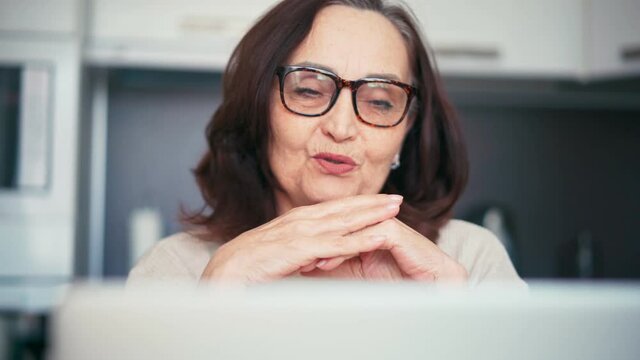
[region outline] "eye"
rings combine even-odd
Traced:
[[[305,97],[314,98],[321,97],[323,94],[320,92],[311,88],[300,87],[296,87],[294,90],[294,94],[301,97]]]
[[[374,100],[372,100],[368,101],[369,104],[379,110],[387,111],[392,110],[393,106],[389,101],[378,99]]]

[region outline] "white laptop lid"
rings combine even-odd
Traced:
[[[195,289],[191,287],[153,287],[126,291],[119,287],[85,287],[73,290],[53,321],[53,359],[416,359],[640,359],[640,288],[638,284],[602,285],[533,284],[529,292],[498,287],[470,290],[437,288],[411,283],[393,284],[345,282],[287,281],[243,289]]]

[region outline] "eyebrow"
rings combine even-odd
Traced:
[[[337,74],[335,70],[330,67],[320,64],[307,61],[297,63],[292,65],[297,66],[308,66],[331,72]],[[365,76],[367,78],[378,78],[398,81],[402,81],[397,75],[389,73],[370,73]]]

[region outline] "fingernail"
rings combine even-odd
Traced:
[[[400,203],[391,203],[387,205],[386,204],[386,208],[392,210],[397,210],[400,205]]]
[[[325,259],[321,260],[316,264],[316,267],[321,267],[325,265],[328,261]]]
[[[386,236],[382,235],[375,235],[371,237],[371,240],[375,242],[384,242],[382,241],[386,240]]]
[[[389,195],[389,199],[393,202],[397,203],[401,203],[403,201],[403,197],[401,195],[393,194],[394,195]]]

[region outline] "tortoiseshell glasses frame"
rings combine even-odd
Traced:
[[[336,102],[340,91],[344,88],[350,88],[352,100],[354,110],[357,117],[360,121],[370,126],[382,128],[387,128],[396,126],[401,123],[408,113],[411,103],[417,92],[415,87],[402,82],[383,78],[364,78],[356,80],[345,80],[334,73],[330,71],[308,66],[292,66],[289,65],[277,67],[276,73],[279,79],[280,91],[280,96],[282,103],[287,110],[299,115],[309,117],[316,117],[324,115],[330,111]],[[335,85],[333,92],[328,102],[322,105],[322,111],[306,112],[297,111],[288,105],[285,94],[285,80],[288,75],[300,71],[311,72],[325,76],[332,80]],[[366,119],[361,116],[358,106],[358,89],[364,85],[373,83],[379,86],[385,84],[402,90],[402,94],[406,95],[404,106],[401,113],[397,113],[397,119],[393,115],[393,121],[377,122]]]

